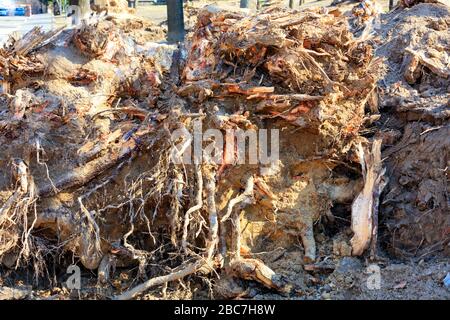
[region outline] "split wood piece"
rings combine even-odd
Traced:
[[[365,150],[360,143],[358,146],[358,156],[361,164],[364,181],[364,185],[363,189],[353,202],[352,207],[352,231],[355,233],[351,240],[352,254],[356,256],[361,255],[368,247],[373,236],[373,231],[374,223],[377,218],[379,196],[386,183],[382,180],[386,169],[382,167],[381,158],[381,139],[375,139],[372,144],[372,151]]]
[[[306,102],[307,100],[304,100],[305,102],[288,100],[262,100],[256,108],[256,112],[262,114],[261,117],[266,118],[273,118],[280,117],[288,121],[295,122],[298,118],[303,116],[311,111],[317,104],[310,102]]]
[[[238,84],[234,84],[226,83],[221,85],[226,89],[227,93],[238,94],[248,95],[251,96],[261,94],[269,94],[274,92],[275,88],[273,87],[254,87],[244,88]]]
[[[216,81],[207,79],[208,80],[201,80],[193,82],[189,82],[185,84],[177,89],[177,94],[183,97],[187,97],[196,94],[200,97],[205,98],[213,95],[213,90],[218,88],[220,84]]]
[[[256,187],[256,190],[260,193],[267,197],[271,200],[277,199],[277,196],[273,193],[271,189],[264,179],[260,177],[256,177],[254,182]]]
[[[306,94],[274,94],[275,88],[273,87],[254,87],[244,88],[237,84],[223,84],[228,93],[237,94],[248,95],[247,100],[258,99],[267,99],[276,101],[281,100],[294,100],[298,102],[307,101],[313,101],[322,100],[325,96],[314,96]]]
[[[325,98],[324,96],[315,96],[304,94],[272,94],[265,97],[265,98],[273,100],[293,100],[298,102],[309,101],[316,101],[321,100]]]
[[[150,113],[147,111],[141,108],[131,106],[127,106],[127,107],[114,108],[108,109],[103,110],[93,115],[92,119],[94,119],[97,117],[106,113],[124,113],[127,115],[131,117],[135,117],[143,121]]]
[[[25,56],[32,51],[49,43],[53,39],[60,33],[62,32],[65,26],[48,32],[43,32],[41,27],[35,27],[24,35],[21,39],[15,42],[12,49],[12,53]]]

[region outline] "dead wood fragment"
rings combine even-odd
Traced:
[[[15,54],[22,56],[25,56],[32,51],[37,49],[47,44],[61,33],[65,27],[61,27],[51,31],[47,32],[42,31],[41,27],[35,27],[27,33],[19,40],[14,43],[10,51]]]
[[[300,102],[305,101],[314,101],[321,100],[325,97],[323,96],[313,96],[305,94],[291,94],[277,95],[273,94],[266,97],[267,99],[280,100],[292,100]]]

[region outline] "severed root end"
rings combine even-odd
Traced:
[[[304,263],[311,263],[315,261],[316,257],[316,245],[314,237],[313,228],[313,224],[312,220],[307,220],[309,221],[306,221],[304,226],[300,233],[300,234],[304,248],[305,253],[304,258]]]
[[[252,259],[238,258],[240,259],[235,259],[230,262],[230,267],[232,271],[235,276],[247,280],[253,280],[258,282],[269,288],[274,289],[278,291],[285,291],[286,287],[280,276],[267,266],[260,260],[256,259]]]
[[[107,284],[109,282],[110,278],[111,271],[115,268],[115,257],[109,254],[107,254],[103,256],[103,257],[98,268],[98,284],[103,285]]]

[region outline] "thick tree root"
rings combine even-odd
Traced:
[[[190,220],[191,215],[202,208],[203,204],[203,178],[200,165],[196,165],[195,168],[195,172],[197,181],[197,185],[196,204],[187,210],[184,217],[183,233],[182,238],[182,247],[185,252],[187,251],[187,241],[188,231]]]
[[[164,284],[168,282],[175,281],[183,278],[198,271],[201,267],[205,265],[205,261],[201,260],[191,264],[189,264],[183,267],[178,271],[162,276],[153,278],[139,285],[128,291],[127,291],[120,295],[113,298],[115,300],[129,300],[153,287]]]
[[[303,228],[301,230],[300,237],[301,237],[305,253],[304,258],[304,262],[306,263],[310,263],[315,261],[316,257],[316,245],[314,237],[313,227],[313,223],[312,219],[305,219]]]
[[[203,257],[194,262],[183,265],[178,270],[166,275],[153,278],[115,297],[114,300],[128,300],[133,298],[151,288],[156,286],[163,285],[169,282],[179,280],[189,275],[199,272],[204,274],[212,271],[218,266],[222,266],[222,261],[217,262],[214,258],[218,250],[219,238],[219,224],[215,198],[216,194],[215,170],[208,168],[204,168],[203,176],[200,177],[201,172],[199,167],[196,168],[197,182],[197,204],[187,211],[190,213],[201,209],[203,201],[198,195],[202,196],[203,180],[205,180],[205,187],[206,205],[209,219],[209,236]],[[271,289],[279,290],[283,290],[283,284],[279,276],[261,261],[256,259],[245,259],[240,256],[241,237],[240,216],[240,210],[236,210],[235,205],[242,202],[244,206],[253,201],[253,195],[254,179],[251,175],[247,181],[245,191],[240,195],[230,201],[227,210],[228,215],[222,216],[221,223],[224,223],[229,216],[233,215],[234,235],[234,245],[233,258],[226,270],[230,270],[234,276],[249,280],[256,281]],[[184,227],[186,227],[186,219]],[[220,231],[223,232],[222,227]]]

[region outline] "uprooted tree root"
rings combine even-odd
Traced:
[[[343,18],[316,12],[294,13],[271,11],[259,17],[248,17],[226,12],[212,13],[208,9],[200,12],[185,61],[178,61],[168,68],[167,59],[176,59],[172,47],[159,46],[156,56],[148,56],[131,33],[124,34],[111,19],[101,20],[74,31],[59,30],[46,34],[35,30],[2,51],[2,71],[9,91],[3,97],[8,109],[4,110],[0,122],[4,142],[10,144],[2,150],[1,165],[14,158],[13,167],[0,178],[2,202],[0,224],[1,256],[6,252],[16,258],[16,267],[40,250],[32,250],[36,247],[73,252],[87,269],[98,270],[99,284],[107,284],[113,267],[137,264],[139,277],[145,277],[149,262],[173,270],[164,276],[157,269],[155,276],[134,288],[119,295],[115,299],[130,299],[150,288],[197,273],[206,274],[222,269],[235,277],[256,281],[269,288],[283,291],[285,286],[280,276],[246,250],[249,245],[241,221],[255,209],[279,222],[277,229],[289,228],[288,237],[301,237],[305,250],[305,261],[314,261],[317,254],[312,225],[323,215],[331,216],[329,210],[332,202],[353,199],[362,181],[348,181],[350,187],[342,191],[330,180],[325,189],[315,188],[329,179],[334,163],[346,158],[354,146],[368,143],[357,134],[364,121],[364,105],[376,79],[370,45],[353,39]],[[212,128],[224,133],[231,130],[290,128],[281,138],[282,147],[295,145],[297,149],[280,155],[280,159],[265,166],[238,164],[238,159],[243,156],[229,139],[224,145],[208,142],[220,162],[194,158],[194,164],[176,164],[172,158],[182,158],[193,140],[173,141],[170,133],[177,129],[187,133],[192,132],[199,121],[203,124],[200,134]],[[315,147],[303,148],[297,143],[303,139],[313,139]],[[59,244],[51,248],[44,246],[43,241]],[[178,62],[184,66],[179,70],[175,67]],[[347,75],[337,70],[344,67]],[[42,254],[36,259],[43,262]]]
[[[333,220],[333,207],[338,205],[351,212],[353,237],[344,240],[354,255],[360,255],[370,247],[372,256],[376,257],[379,197],[386,183],[381,157],[381,140],[364,137],[360,133],[371,118],[365,114],[365,107],[375,111],[374,96],[382,60],[374,58],[373,48],[367,40],[355,39],[350,31],[345,17],[314,10],[301,12],[271,9],[256,16],[207,9],[199,11],[197,22],[186,48],[162,45],[148,47],[139,42],[143,34],[132,31],[134,23],[127,23],[127,32],[123,32],[123,22],[110,17],[72,31],[60,30],[46,34],[36,29],[0,52],[0,62],[4,92],[0,109],[0,165],[3,169],[0,179],[0,263],[16,269],[33,259],[37,276],[42,276],[47,255],[71,252],[86,269],[98,270],[98,285],[109,285],[115,267],[137,266],[137,275],[143,282],[116,295],[112,299],[132,299],[152,288],[196,274],[210,277],[226,275],[257,282],[267,288],[283,292],[289,289],[284,278],[253,253],[281,246],[302,245],[302,264],[314,263],[319,252],[314,235],[315,226],[323,220]],[[279,160],[262,164],[247,164],[239,161],[247,157],[237,150],[235,137],[221,144],[213,137],[202,141],[200,146],[213,151],[220,161],[193,156],[192,163],[182,162],[184,155],[196,142],[189,133],[197,131],[203,134],[214,128],[223,134],[251,129],[279,129]],[[186,135],[174,141],[172,133],[177,131]],[[343,173],[342,167],[353,174]]]

